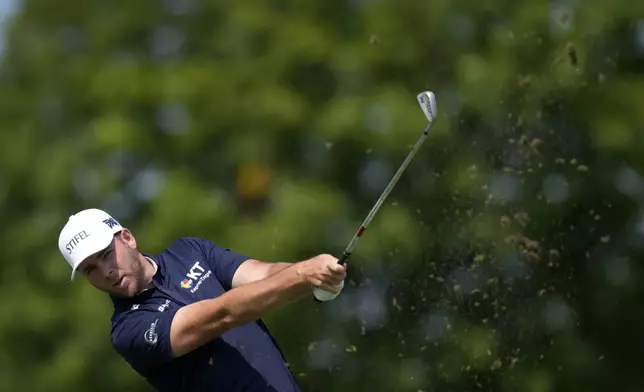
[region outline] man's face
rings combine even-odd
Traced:
[[[126,228],[119,233],[115,235],[111,244],[103,250],[89,257],[81,263],[78,270],[91,284],[100,290],[113,295],[121,297],[131,297],[138,293],[143,285],[144,275],[144,271],[142,263],[139,257],[139,253],[136,248],[136,241],[130,232]]]

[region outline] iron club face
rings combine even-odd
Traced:
[[[417,100],[426,117],[428,121],[433,122],[437,114],[436,99],[434,93],[430,91],[424,91],[417,95]]]

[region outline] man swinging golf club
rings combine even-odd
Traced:
[[[313,292],[318,301],[333,300],[343,288],[346,275],[346,262],[360,238],[427,137],[437,114],[435,96],[430,90],[417,94],[417,100],[428,122],[411,150],[339,258],[324,254],[296,263],[267,263],[247,257],[200,238],[181,238],[155,257],[139,252],[134,236],[104,211],[90,208],[72,216],[60,233],[59,249],[72,267],[72,280],[78,270],[96,287],[110,294],[114,305],[112,321],[112,344],[134,369],[160,391],[218,391],[289,392],[299,390],[280,350],[260,318],[282,303]]]
[[[109,295],[114,305],[112,320],[111,343],[119,354],[158,391],[219,391],[293,392],[299,390],[280,349],[261,318],[282,303],[313,293],[318,300],[331,300],[340,293],[346,274],[346,266],[339,264],[337,258],[325,254],[295,263],[259,261],[232,251],[202,238],[180,238],[154,257],[139,250],[134,235],[106,212],[98,209],[88,209],[71,216],[59,235],[59,249],[72,268],[72,280],[79,273],[94,286]]]

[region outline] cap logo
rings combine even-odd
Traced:
[[[67,243],[65,247],[69,254],[71,254],[78,244],[83,240],[89,237],[92,234],[88,234],[83,230],[73,236],[71,240]]]
[[[103,220],[103,224],[104,223],[111,229],[112,229],[116,226],[119,226],[119,223],[113,218],[110,218]]]

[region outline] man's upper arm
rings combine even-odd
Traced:
[[[215,276],[226,290],[263,279],[278,271],[287,267],[291,263],[270,263],[253,259],[248,256],[235,252],[204,239],[198,239],[199,245],[204,253],[209,266],[213,269]]]
[[[148,368],[173,360],[173,355],[170,338],[170,332],[173,319],[177,309],[169,309],[164,312],[158,312],[143,310],[131,311],[115,324],[112,333],[112,343],[117,352],[129,363],[138,370]]]
[[[232,280],[232,287],[238,287],[242,285],[263,279],[269,276],[271,272],[271,269],[274,264],[260,261],[253,259],[249,259],[240,265],[237,269]]]

